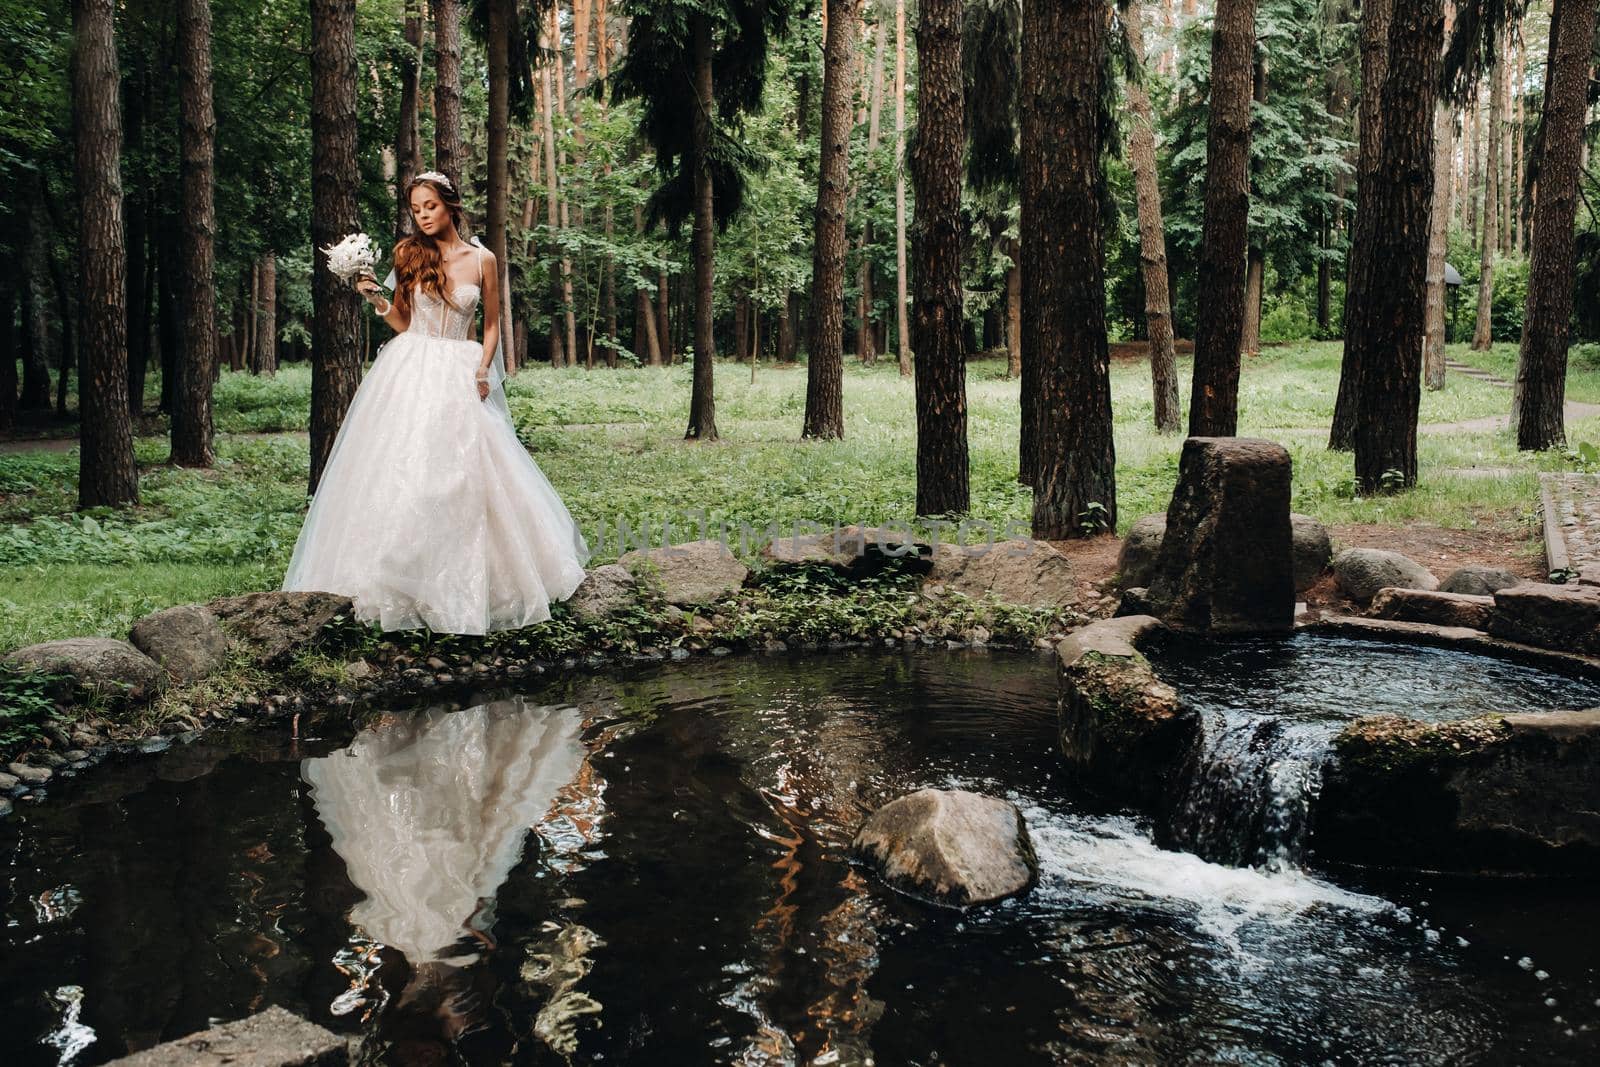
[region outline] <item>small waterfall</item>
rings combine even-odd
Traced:
[[[1234,710],[1207,710],[1183,791],[1169,829],[1174,844],[1210,861],[1275,871],[1299,870],[1304,856],[1312,805],[1320,790],[1332,740],[1343,723],[1336,720]]]

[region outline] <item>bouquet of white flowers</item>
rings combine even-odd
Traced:
[[[363,275],[374,276],[373,268],[378,258],[377,250],[368,234],[358,232],[347,235],[338,243],[322,248],[328,258],[328,269],[347,284],[354,284],[355,279]]]

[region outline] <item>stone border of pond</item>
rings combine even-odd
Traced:
[[[1339,731],[1313,809],[1311,848],[1318,863],[1481,874],[1600,874],[1600,708],[1493,714],[1440,723],[1384,715],[1359,718]],[[1201,731],[1198,715],[1171,686],[1160,680],[1139,646],[1167,625],[1150,616],[1125,616],[1090,624],[1058,644],[1059,724],[1063,755],[1082,786],[1108,802],[1132,805],[1160,820],[1173,815]],[[1355,617],[1302,620],[1296,630],[1448,647],[1600,679],[1600,658],[1514,642],[1471,628]]]
[[[115,752],[158,751],[221,724],[282,720],[509,686],[557,672],[665,662],[744,651],[815,653],[874,646],[1050,648],[1091,613],[1108,611],[1114,599],[1078,579],[1066,557],[1046,543],[1020,539],[974,546],[920,543],[897,531],[852,526],[839,531],[773,540],[749,567],[718,541],[699,541],[625,553],[617,563],[596,567],[547,623],[476,639],[414,631],[382,633],[357,621],[349,597],[317,592],[263,592],[168,608],[136,621],[127,640],[98,637],[66,639],[18,649],[0,659],[0,668],[54,710],[34,743],[0,756],[0,815],[44,797],[53,778],[79,775]]]

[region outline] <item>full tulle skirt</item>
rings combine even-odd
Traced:
[[[391,630],[427,627],[438,633],[475,634],[530,625],[550,618],[550,605],[568,598],[583,580],[590,552],[570,512],[517,437],[498,382],[487,401],[478,397],[475,376],[483,351],[480,342],[405,331],[384,344],[348,408],[296,544],[282,588],[334,592],[352,597],[357,617]]]

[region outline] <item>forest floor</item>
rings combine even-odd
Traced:
[[[913,388],[888,358],[872,366],[846,362],[846,437],[836,442],[799,440],[805,394],[804,368],[747,365],[718,363],[716,416],[722,439],[710,444],[683,441],[691,369],[525,370],[512,381],[509,395],[521,437],[580,522],[598,563],[617,557],[621,523],[659,543],[668,520],[673,541],[715,535],[723,522],[736,548],[742,523],[753,547],[805,520],[820,523],[911,522],[916,498]],[[137,438],[142,499],[133,509],[76,511],[76,455],[53,444],[0,453],[0,649],[60,637],[97,634],[122,636],[133,619],[164,606],[278,586],[304,514],[310,373],[292,365],[270,380],[225,372],[216,391],[218,465],[208,472],[169,467],[164,436]],[[1423,395],[1421,421],[1456,427],[1421,437],[1419,485],[1401,496],[1362,497],[1354,491],[1351,457],[1325,448],[1340,359],[1337,342],[1272,346],[1245,364],[1240,393],[1240,433],[1282,441],[1294,459],[1293,507],[1330,525],[1341,544],[1375,544],[1412,554],[1441,574],[1458,562],[1493,562],[1532,576],[1542,567],[1535,502],[1539,471],[1577,469],[1569,455],[1519,453],[1506,434],[1475,422],[1504,414],[1507,390],[1466,374],[1451,374],[1443,391]],[[973,360],[968,377],[972,520],[1026,530],[1032,495],[1015,482],[1018,419],[1017,381],[1006,379],[1004,358]],[[1118,473],[1118,529],[1166,506],[1176,475],[1181,436],[1154,433],[1147,365],[1130,357],[1112,363]],[[1106,536],[1060,545],[1077,561],[1085,581],[1100,581],[1114,570],[1118,541]],[[1600,403],[1600,364],[1574,360],[1568,395],[1583,404]],[[1451,357],[1505,376],[1515,359],[1515,345],[1481,354],[1452,346]],[[1568,420],[1569,440],[1600,443],[1600,413]],[[1186,401],[1190,361],[1179,357]]]

